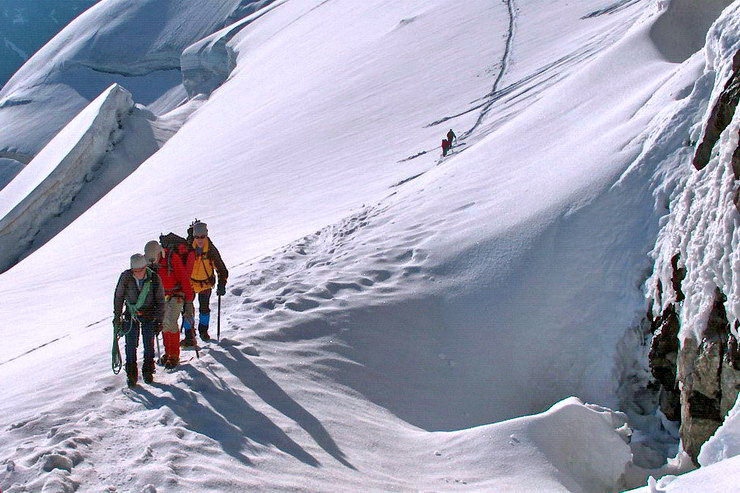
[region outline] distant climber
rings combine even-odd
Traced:
[[[194,292],[198,294],[199,316],[198,332],[203,341],[209,341],[210,337],[208,332],[210,320],[210,299],[213,287],[217,285],[217,296],[225,295],[225,288],[228,276],[228,271],[218,250],[209,238],[207,224],[196,220],[188,230],[188,241],[195,254],[194,266],[191,275],[191,284]],[[185,347],[192,347],[196,345],[194,328],[185,325],[185,338],[181,345]]]
[[[447,140],[449,144],[450,149],[451,149],[453,144],[453,139],[456,143],[457,139],[456,134],[454,133],[452,129],[450,129],[447,134]]]
[[[164,292],[161,280],[158,274],[148,268],[145,256],[140,254],[133,254],[130,260],[130,269],[123,272],[118,281],[114,296],[114,314],[113,323],[116,336],[125,336],[125,343],[127,383],[129,387],[135,386],[138,379],[137,350],[140,331],[143,338],[144,354],[144,360],[142,370],[143,378],[146,383],[153,383],[154,363],[154,339],[156,334],[161,328],[164,312]]]
[[[195,259],[195,254],[189,247],[186,240],[172,233],[167,235],[162,235],[159,242],[153,240],[147,243],[145,249],[145,254],[150,265],[160,276],[164,290],[165,304],[162,330],[165,352],[160,361],[167,369],[173,369],[179,365],[180,357],[180,327],[178,322],[181,312],[184,320],[189,321],[189,326],[193,327],[194,321],[193,305],[194,295],[190,279]]]
[[[443,138],[441,146],[442,148],[442,155],[443,157],[446,156],[450,148],[450,144],[448,140]]]

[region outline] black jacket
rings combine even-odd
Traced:
[[[147,278],[151,280],[152,284],[145,301],[140,311],[139,319],[144,321],[161,323],[164,317],[164,306],[165,302],[163,286],[159,275],[147,268]],[[120,319],[125,306],[125,300],[134,306],[138,299],[140,292],[135,277],[130,269],[123,272],[120,277],[117,284],[114,297],[114,320]],[[131,315],[127,313],[127,319]]]

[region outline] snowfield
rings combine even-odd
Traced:
[[[655,241],[669,242],[667,208],[694,178],[689,144],[711,100],[726,82],[728,58],[738,47],[740,2],[385,0],[174,1],[103,0],[71,24],[23,67],[0,93],[0,125],[28,125],[0,137],[0,157],[34,156],[0,192],[0,491],[621,491],[647,484],[649,473],[656,477],[686,471],[681,457],[661,468],[669,449],[676,453],[670,429],[653,410],[633,405],[647,370],[641,329],[655,256],[658,276],[665,275]],[[231,270],[226,296],[222,299],[221,338],[185,354],[176,373],[157,372],[154,384],[125,389],[124,377],[110,374],[111,298],[119,274],[147,241],[171,230],[182,235],[194,216],[208,223],[210,234]],[[722,491],[737,476],[737,405],[700,459],[704,468],[674,481],[651,479],[645,491],[690,491],[699,481],[708,491]],[[438,143],[452,127],[459,138],[450,156],[441,158]],[[706,172],[732,186],[719,170],[729,158],[721,155]],[[738,213],[725,210],[737,236]]]

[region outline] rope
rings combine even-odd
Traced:
[[[112,351],[112,370],[115,375],[119,374],[123,366],[123,363],[118,342],[120,338],[126,336],[132,329],[135,321],[133,316],[130,320],[128,329],[124,330],[122,326],[118,327],[114,324],[114,335]]]

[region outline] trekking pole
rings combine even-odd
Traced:
[[[160,344],[160,340],[159,338],[160,334],[159,331],[156,335],[157,349],[157,359],[158,361],[161,360],[161,353]]]
[[[218,298],[218,305],[217,326],[217,341],[220,341],[220,329],[221,309],[221,295],[219,295]]]

